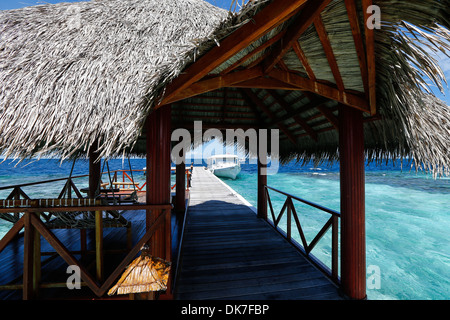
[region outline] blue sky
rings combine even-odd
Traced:
[[[33,5],[48,3],[71,2],[77,2],[83,0],[0,0],[0,10],[6,10],[20,8]],[[436,96],[444,101],[450,106],[450,58],[444,55],[445,54],[440,54],[438,57],[439,62],[447,80],[449,82],[445,89],[444,94],[440,93],[438,89],[433,90]],[[206,0],[209,2],[217,6],[227,9],[229,9],[231,4],[232,0]],[[240,2],[243,0],[237,0]]]

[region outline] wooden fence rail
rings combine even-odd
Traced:
[[[0,191],[5,190],[12,189],[11,193],[6,198],[7,200],[16,199],[31,199],[24,191],[23,188],[25,187],[57,182],[62,181],[66,181],[58,197],[59,198],[67,197],[72,198],[72,190],[78,198],[83,198],[79,188],[75,185],[74,180],[87,177],[90,175],[80,175],[76,176],[46,180],[44,181],[32,182],[7,186],[0,186]],[[103,172],[100,174],[113,174],[110,181],[106,183],[101,183],[102,188],[109,185],[109,189],[113,189],[118,186],[122,186],[124,189],[132,191],[134,190],[139,191],[145,191],[146,182],[142,183],[142,185],[136,182],[132,173],[134,172],[145,173],[147,170],[139,169],[127,170],[122,169],[118,170],[114,170],[109,172]],[[190,188],[190,180],[192,173],[192,168],[186,168],[185,172],[186,176],[187,188]],[[175,188],[176,184],[171,187],[172,191]],[[131,176],[127,173],[130,172]]]
[[[271,213],[273,227],[283,235],[313,262],[318,267],[330,277],[335,283],[339,283],[338,270],[338,233],[340,213],[331,209],[319,205],[268,186],[266,184],[265,189],[267,203]],[[305,237],[293,200],[301,202],[307,205],[328,213],[331,215],[325,224],[309,244]],[[331,246],[331,270],[327,268],[324,264],[311,254],[311,252],[324,235],[330,228],[332,229]],[[287,197],[280,211],[277,216],[275,215],[270,196],[269,189]],[[300,236],[301,244],[300,244],[292,238],[292,220],[295,220],[295,225]],[[286,230],[281,230],[278,226],[282,217],[286,212]]]
[[[103,205],[99,200],[91,199],[42,199],[34,200],[29,199],[25,200],[0,200],[0,213],[23,214],[0,241],[0,254],[13,239],[24,228],[24,254],[23,281],[22,285],[2,285],[0,289],[23,289],[23,299],[27,300],[35,297],[38,288],[58,286],[62,284],[40,284],[41,253],[40,248],[40,236],[42,236],[69,265],[74,265],[79,267],[82,281],[99,297],[105,294],[126,267],[137,254],[143,245],[148,242],[156,230],[160,228],[165,228],[165,224],[170,223],[170,213],[172,205]],[[143,237],[132,248],[107,279],[103,281],[103,212],[114,211],[118,210],[154,210],[161,213],[147,230]],[[92,276],[87,270],[62,243],[53,233],[42,218],[44,212],[67,214],[71,212],[94,212],[95,216],[96,253],[96,277]]]

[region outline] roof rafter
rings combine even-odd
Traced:
[[[298,115],[293,115],[292,117],[296,123],[297,123],[309,134],[312,139],[316,141],[318,140],[317,133]],[[288,113],[293,113],[295,110],[289,105],[286,102],[275,90],[268,90],[270,94],[283,109]]]
[[[295,110],[293,110],[282,116],[277,120],[282,122],[307,111],[311,109],[317,108],[319,106],[323,104],[325,99],[315,99],[304,105]],[[309,119],[305,119],[306,122]]]
[[[255,93],[253,93],[251,89],[242,89],[242,90],[248,98],[270,118],[274,120],[276,119],[276,117],[274,113],[267,107],[265,105],[259,98]],[[297,143],[295,138],[292,134],[282,123],[277,124],[279,128],[289,139],[292,143],[296,145]]]
[[[166,88],[166,92],[160,104],[156,108],[169,103],[177,94],[205,76],[221,64],[262,36],[294,15],[308,0],[286,0],[281,2],[277,1],[270,3],[258,13],[246,24],[224,39],[220,45],[213,48],[202,56],[175,79]]]
[[[320,112],[333,126],[336,130],[339,130],[339,122],[337,117],[333,114],[331,110],[326,107],[322,105],[320,106],[317,107],[317,108]]]
[[[197,120],[206,119],[210,119],[217,120],[219,116],[215,115],[198,115],[180,114],[174,113],[173,116],[178,118],[185,119],[189,118]],[[227,117],[226,120],[232,120],[251,121],[256,121],[256,118],[250,117]],[[217,123],[224,123],[226,122],[221,119],[222,120]]]
[[[323,48],[326,56],[334,78],[337,86],[340,91],[344,91],[345,89],[344,85],[334,53],[330,43],[326,29],[322,19],[319,14],[314,21],[315,27]]]
[[[253,50],[245,55],[245,56],[241,58],[223,71],[219,74],[223,75],[227,74],[241,65],[258,53],[262,51],[267,48],[280,39],[285,33],[285,31],[282,31],[267,41],[263,44]]]
[[[367,63],[366,59],[366,55],[363,43],[359,21],[355,4],[355,0],[345,0],[345,3],[354,41],[357,55],[360,67],[364,90],[367,98],[369,96],[368,75]]]
[[[259,127],[258,125],[252,124],[243,124],[221,123],[212,123],[202,122],[201,125],[202,130],[211,129],[217,129],[221,130],[232,129],[258,129]],[[177,121],[173,123],[172,128],[175,129],[179,128],[192,129],[197,129],[194,125],[194,121],[179,122]]]
[[[300,37],[313,22],[315,18],[332,0],[309,0],[299,15],[293,22],[283,38],[278,42],[272,52],[263,63],[264,72],[266,73],[271,71],[275,66],[283,57],[292,46],[295,41]]]
[[[259,77],[241,82],[240,82],[229,85],[229,87],[242,88],[251,88],[270,89],[293,90],[299,90],[298,87],[291,85],[285,83],[276,79],[263,77]]]
[[[298,41],[295,41],[293,45],[293,47],[294,51],[302,64],[308,76],[311,80],[316,80],[315,74],[314,73],[310,65],[306,56],[301,48],[301,47]]]
[[[173,108],[172,110],[173,114],[175,114],[184,115],[180,113],[182,112],[177,112],[182,110],[185,112],[192,113],[222,113],[222,110],[212,109],[196,109],[188,108],[190,109],[184,108],[183,109],[177,108]],[[253,109],[252,111],[228,111],[227,109],[226,113],[228,114],[237,115],[254,115]],[[250,110],[252,109],[247,109]]]
[[[286,83],[297,87],[301,89],[315,93],[327,98],[337,101],[355,108],[366,112],[370,112],[368,102],[364,98],[352,93],[349,93],[345,91],[341,91],[329,85],[328,85],[302,77],[293,73],[275,69],[268,74],[272,77]]]
[[[240,89],[238,89],[244,99],[252,110],[257,120],[257,122],[260,128],[261,128],[265,127],[263,118],[262,118],[260,113],[255,105],[250,99],[247,95],[244,90]]]
[[[230,86],[234,84],[259,77],[263,75],[261,68],[259,66],[250,69],[246,69],[230,73],[222,76],[218,76],[214,77],[194,83],[184,89],[176,95],[171,98],[172,99],[166,101],[166,104],[171,103],[207,92],[215,90],[221,88]]]

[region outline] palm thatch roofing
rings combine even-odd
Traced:
[[[450,166],[450,107],[432,95],[430,86],[444,87],[446,79],[432,54],[439,51],[449,55],[450,43],[449,0],[372,0],[381,9],[381,29],[367,29],[365,9],[372,1],[338,0],[295,0],[249,1],[239,12],[231,13],[200,0],[97,0],[88,2],[50,4],[0,12],[0,152],[9,157],[21,158],[52,153],[64,158],[86,153],[97,138],[101,156],[111,157],[127,153],[145,154],[145,120],[152,110],[172,104],[172,127],[192,130],[194,120],[203,120],[203,128],[280,128],[280,155],[282,162],[293,159],[322,161],[338,159],[338,109],[345,105],[364,111],[365,148],[369,159],[379,161],[389,158],[410,158],[437,174],[448,174]]]
[[[138,293],[154,291],[163,291],[167,290],[167,284],[171,267],[171,263],[160,258],[154,257],[148,252],[148,247],[144,247],[141,252],[141,255],[131,262],[115,285],[108,291],[108,295],[119,294],[123,294]]]

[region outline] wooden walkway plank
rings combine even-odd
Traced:
[[[194,167],[190,200],[183,241],[180,270],[176,284],[174,297],[179,300],[228,299],[247,299],[251,300],[270,299],[342,299],[336,286],[272,228],[264,221],[258,218],[247,202],[211,173],[202,167]]]

